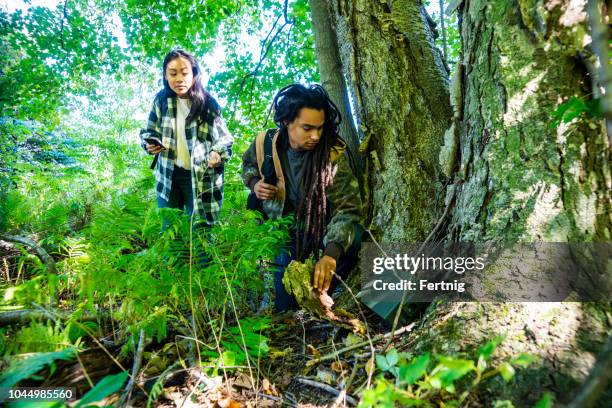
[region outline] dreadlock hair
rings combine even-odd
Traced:
[[[309,108],[324,111],[324,123],[321,138],[314,149],[307,152],[304,162],[304,172],[301,180],[300,189],[304,195],[297,209],[297,223],[296,236],[297,256],[298,260],[303,260],[313,251],[318,258],[318,251],[326,229],[327,207],[326,192],[332,181],[334,172],[330,159],[330,151],[337,143],[339,139],[338,128],[341,122],[341,116],[338,109],[322,86],[317,84],[306,86],[299,84],[292,84],[281,89],[274,98],[272,105],[274,112],[274,121],[281,133],[280,138],[281,148],[288,148],[288,124],[294,121],[302,108]]]
[[[192,66],[193,83],[187,93],[192,103],[190,111],[186,119],[186,124],[196,119],[199,124],[206,120],[206,116],[210,110],[214,115],[219,115],[220,107],[218,103],[204,88],[201,83],[201,70],[195,57],[186,51],[181,49],[174,49],[166,55],[163,62],[162,75],[164,89],[157,95],[160,97],[175,97],[176,93],[171,89],[165,75],[168,64],[173,60],[177,58],[182,58],[188,61]]]

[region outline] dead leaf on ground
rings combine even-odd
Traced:
[[[254,386],[250,376],[244,373],[240,372],[232,382],[235,386],[243,388],[252,389],[254,388]]]
[[[217,405],[221,408],[240,408],[241,406],[238,402],[234,400],[229,397],[227,397],[217,401]]]
[[[308,344],[307,347],[307,353],[317,359],[319,359],[321,356],[320,352],[313,346],[310,344]]]
[[[349,366],[347,362],[343,361],[333,361],[331,365],[331,369],[336,372],[340,373],[348,370]]]

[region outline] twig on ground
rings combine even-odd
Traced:
[[[136,379],[141,366],[144,348],[145,338],[145,334],[144,329],[141,329],[139,335],[139,340],[136,352],[135,353],[134,361],[131,376],[124,393],[120,401],[119,405],[129,405],[129,403],[134,386],[136,383]]]
[[[337,397],[346,391],[340,391],[326,384],[311,380],[299,377],[295,380],[302,384],[320,389],[325,391],[332,395]],[[350,403],[351,405],[356,406],[358,402],[352,397],[346,394],[346,401]]]
[[[415,322],[410,324],[393,332],[390,332],[376,336],[368,340],[340,349],[335,352],[314,359],[307,362],[305,366],[309,367],[321,362],[335,359],[339,355],[362,347],[386,338],[392,338],[398,335],[406,333],[411,331],[415,325]]]

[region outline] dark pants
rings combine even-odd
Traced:
[[[282,282],[285,270],[291,261],[296,259],[297,250],[296,246],[295,237],[290,242],[287,249],[275,257],[273,266],[275,301],[275,312],[281,313],[291,309],[296,309],[298,305],[294,297],[287,292]],[[348,251],[337,260],[335,273],[340,276],[345,281],[350,271],[355,267],[358,261],[358,255],[361,245],[362,236],[363,230],[361,226],[356,227],[356,235],[352,245]],[[332,280],[328,293],[331,294],[340,282],[335,276]]]
[[[181,209],[188,217],[192,216],[194,209],[194,204],[191,177],[191,171],[175,166],[173,171],[171,188],[168,201],[158,195],[157,201],[158,203],[158,208],[172,208]],[[198,264],[203,268],[207,266],[210,262],[210,256],[204,251],[198,249],[197,254]],[[210,228],[203,223],[194,223],[194,236],[196,232],[206,231]],[[165,217],[162,217],[162,232],[168,228],[169,222]],[[210,243],[210,233],[207,238]]]
[[[193,201],[193,195],[191,179],[191,171],[175,166],[173,171],[171,188],[168,201],[158,195],[157,201],[158,203],[158,208],[175,208],[183,210],[187,216],[191,216],[194,210]],[[168,221],[163,218],[163,225],[162,229],[165,230],[168,225]]]

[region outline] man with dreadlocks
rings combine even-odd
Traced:
[[[294,213],[296,222],[292,230],[292,238],[287,251],[276,257],[274,274],[275,306],[277,313],[296,307],[295,301],[286,291],[281,280],[286,267],[294,258],[302,262],[312,254],[318,259],[313,278],[313,287],[323,292],[333,289],[338,283],[336,279],[332,279],[334,272],[345,279],[356,262],[363,229],[360,224],[361,216],[361,202],[357,180],[351,169],[345,142],[339,137],[338,129],[341,119],[338,109],[320,84],[307,86],[292,84],[279,91],[273,101],[274,119],[277,129],[261,133],[243,155],[242,177],[245,184],[262,201],[261,206],[265,214],[272,219]],[[264,137],[272,137],[272,158],[275,176],[275,184],[262,175]]]

